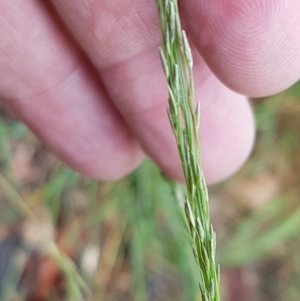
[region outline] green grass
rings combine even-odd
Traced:
[[[201,152],[198,132],[200,124],[200,102],[196,103],[194,93],[193,66],[193,61],[192,52],[185,31],[181,28],[180,18],[177,0],[157,0],[157,4],[160,16],[160,21],[162,36],[162,46],[160,50],[161,59],[166,78],[166,85],[169,91],[168,106],[168,113],[169,119],[177,145],[177,147],[180,158],[186,186],[185,199],[183,200],[186,218],[192,241],[191,243],[198,271],[199,287],[203,301],[216,301],[220,300],[220,269],[215,260],[216,254],[216,235],[210,221],[210,216],[209,199],[205,180],[202,169],[201,160]]]

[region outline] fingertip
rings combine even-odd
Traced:
[[[277,93],[287,88],[296,82],[300,76],[300,42],[299,38],[300,30],[300,20],[299,15],[300,1],[264,1],[258,0],[247,2],[240,0],[218,0],[197,2],[188,0],[182,5],[185,19],[193,40],[198,50],[216,76],[227,86],[237,92],[252,97],[261,97]]]
[[[223,135],[219,135],[218,138],[212,137],[213,133],[203,133],[204,138],[202,140],[202,158],[204,174],[208,184],[213,184],[221,182],[229,178],[239,171],[249,158],[255,142],[255,125],[253,117],[249,110],[245,110],[244,114],[240,116],[233,116],[235,120],[231,120],[229,124],[225,125],[226,131],[224,131]],[[211,136],[210,140],[216,140],[209,142],[205,141],[206,134]],[[211,144],[215,145],[213,148]]]

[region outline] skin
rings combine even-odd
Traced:
[[[166,174],[177,180],[183,180],[180,164],[174,140],[166,114],[167,94],[164,76],[158,54],[158,48],[161,42],[157,10],[154,0],[54,0],[50,1],[28,0],[1,0],[0,8],[0,97],[6,107],[27,124],[36,135],[63,160],[76,169],[92,177],[109,180],[119,178],[136,168],[146,153],[159,165]],[[253,145],[255,129],[251,108],[245,96],[262,97],[282,91],[297,81],[300,74],[300,2],[296,0],[183,0],[179,1],[183,23],[192,44],[195,61],[196,100],[201,100],[202,118],[200,134],[204,171],[209,184],[220,181],[235,173],[248,157]]]

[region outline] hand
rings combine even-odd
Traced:
[[[167,102],[166,84],[158,53],[160,38],[157,9],[154,0],[52,0],[53,8],[48,1],[32,0],[1,0],[0,8],[0,97],[8,108],[27,124],[38,137],[64,160],[73,167],[88,175],[102,179],[114,179],[122,176],[133,170],[142,160],[144,152],[153,158],[166,174],[178,180],[182,180],[181,168],[166,112]],[[209,183],[224,179],[236,171],[248,157],[254,141],[254,124],[250,106],[244,95],[256,97],[276,93],[286,88],[298,80],[300,72],[300,2],[296,0],[255,0],[247,2],[240,0],[181,0],[180,5],[184,25],[194,46],[195,66],[196,96],[202,104],[202,120],[200,133],[204,170]]]

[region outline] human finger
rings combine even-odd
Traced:
[[[167,102],[167,92],[165,80],[158,53],[161,38],[155,1],[149,0],[82,1],[78,0],[52,0],[58,12],[98,70],[110,96],[128,124],[139,140],[143,148],[168,175],[179,180],[183,179],[180,162],[166,112]],[[197,97],[202,103],[202,122],[200,135],[202,140],[204,171],[210,183],[226,178],[239,168],[248,156],[252,146],[254,137],[254,131],[253,118],[250,107],[246,99],[224,87],[214,76],[206,66],[202,59],[198,55],[195,66],[195,74],[197,90]]]
[[[103,179],[114,179],[122,176],[136,167],[141,161],[142,153],[138,143],[109,99],[100,79],[77,46],[61,28],[62,24],[58,22],[50,8],[42,1],[20,0],[16,1],[2,0],[0,4],[0,96],[4,103],[8,107],[33,130],[36,135],[40,138],[65,161],[75,168],[88,175]]]
[[[283,1],[279,0],[255,0],[251,1],[237,0],[203,0],[199,1],[191,0],[180,1],[181,9],[183,16],[194,43],[204,59],[216,76],[230,88],[240,93],[253,97],[261,97],[277,93],[287,88],[297,81],[300,77],[300,20],[299,16],[300,4],[298,0]]]

